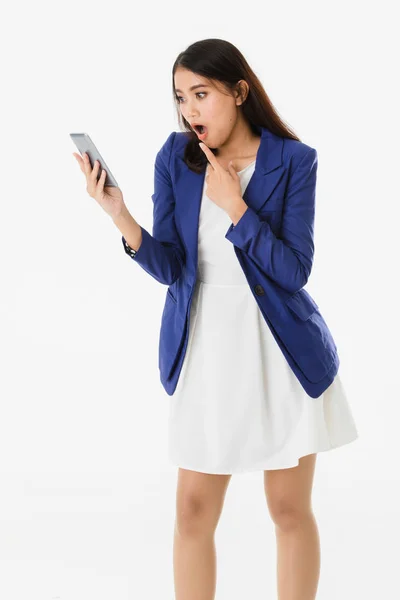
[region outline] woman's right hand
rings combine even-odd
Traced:
[[[99,162],[96,160],[92,170],[87,153],[83,153],[83,158],[76,153],[73,153],[78,162],[81,169],[86,178],[87,185],[86,190],[91,197],[94,198],[107,214],[113,219],[119,216],[125,207],[122,191],[119,187],[109,186],[104,187],[104,183],[106,176],[106,172],[104,168],[97,182],[99,166]]]

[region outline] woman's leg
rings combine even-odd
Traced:
[[[299,465],[293,468],[264,471],[265,493],[270,514],[275,526],[277,549],[277,576],[278,600],[315,600],[319,580],[320,564],[320,544],[318,528],[312,509],[311,497],[316,458],[316,454],[310,454],[299,459]]]
[[[214,600],[216,588],[216,556],[214,535],[222,509],[226,492],[231,475],[222,475],[208,474],[179,468],[176,501],[176,517],[174,535],[173,562],[174,570],[175,600]]]

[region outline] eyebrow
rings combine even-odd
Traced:
[[[205,84],[198,84],[191,86],[189,89],[189,91],[191,91],[197,88],[202,87],[210,87],[209,85]],[[182,90],[176,88],[175,91],[176,92],[182,92]]]

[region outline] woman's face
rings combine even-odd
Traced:
[[[174,82],[177,100],[182,115],[196,133],[200,141],[204,142],[209,148],[217,148],[225,143],[230,136],[239,116],[238,105],[242,103],[241,97],[235,97],[224,90],[219,82],[209,81],[205,78],[190,71],[180,67],[175,71]],[[194,127],[193,123],[205,125],[205,137]],[[189,89],[195,85],[196,89]]]

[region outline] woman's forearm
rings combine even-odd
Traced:
[[[118,217],[113,218],[113,221],[123,236],[130,247],[137,251],[141,245],[142,239],[142,231],[140,226],[132,216],[129,212],[127,208],[124,208]]]

